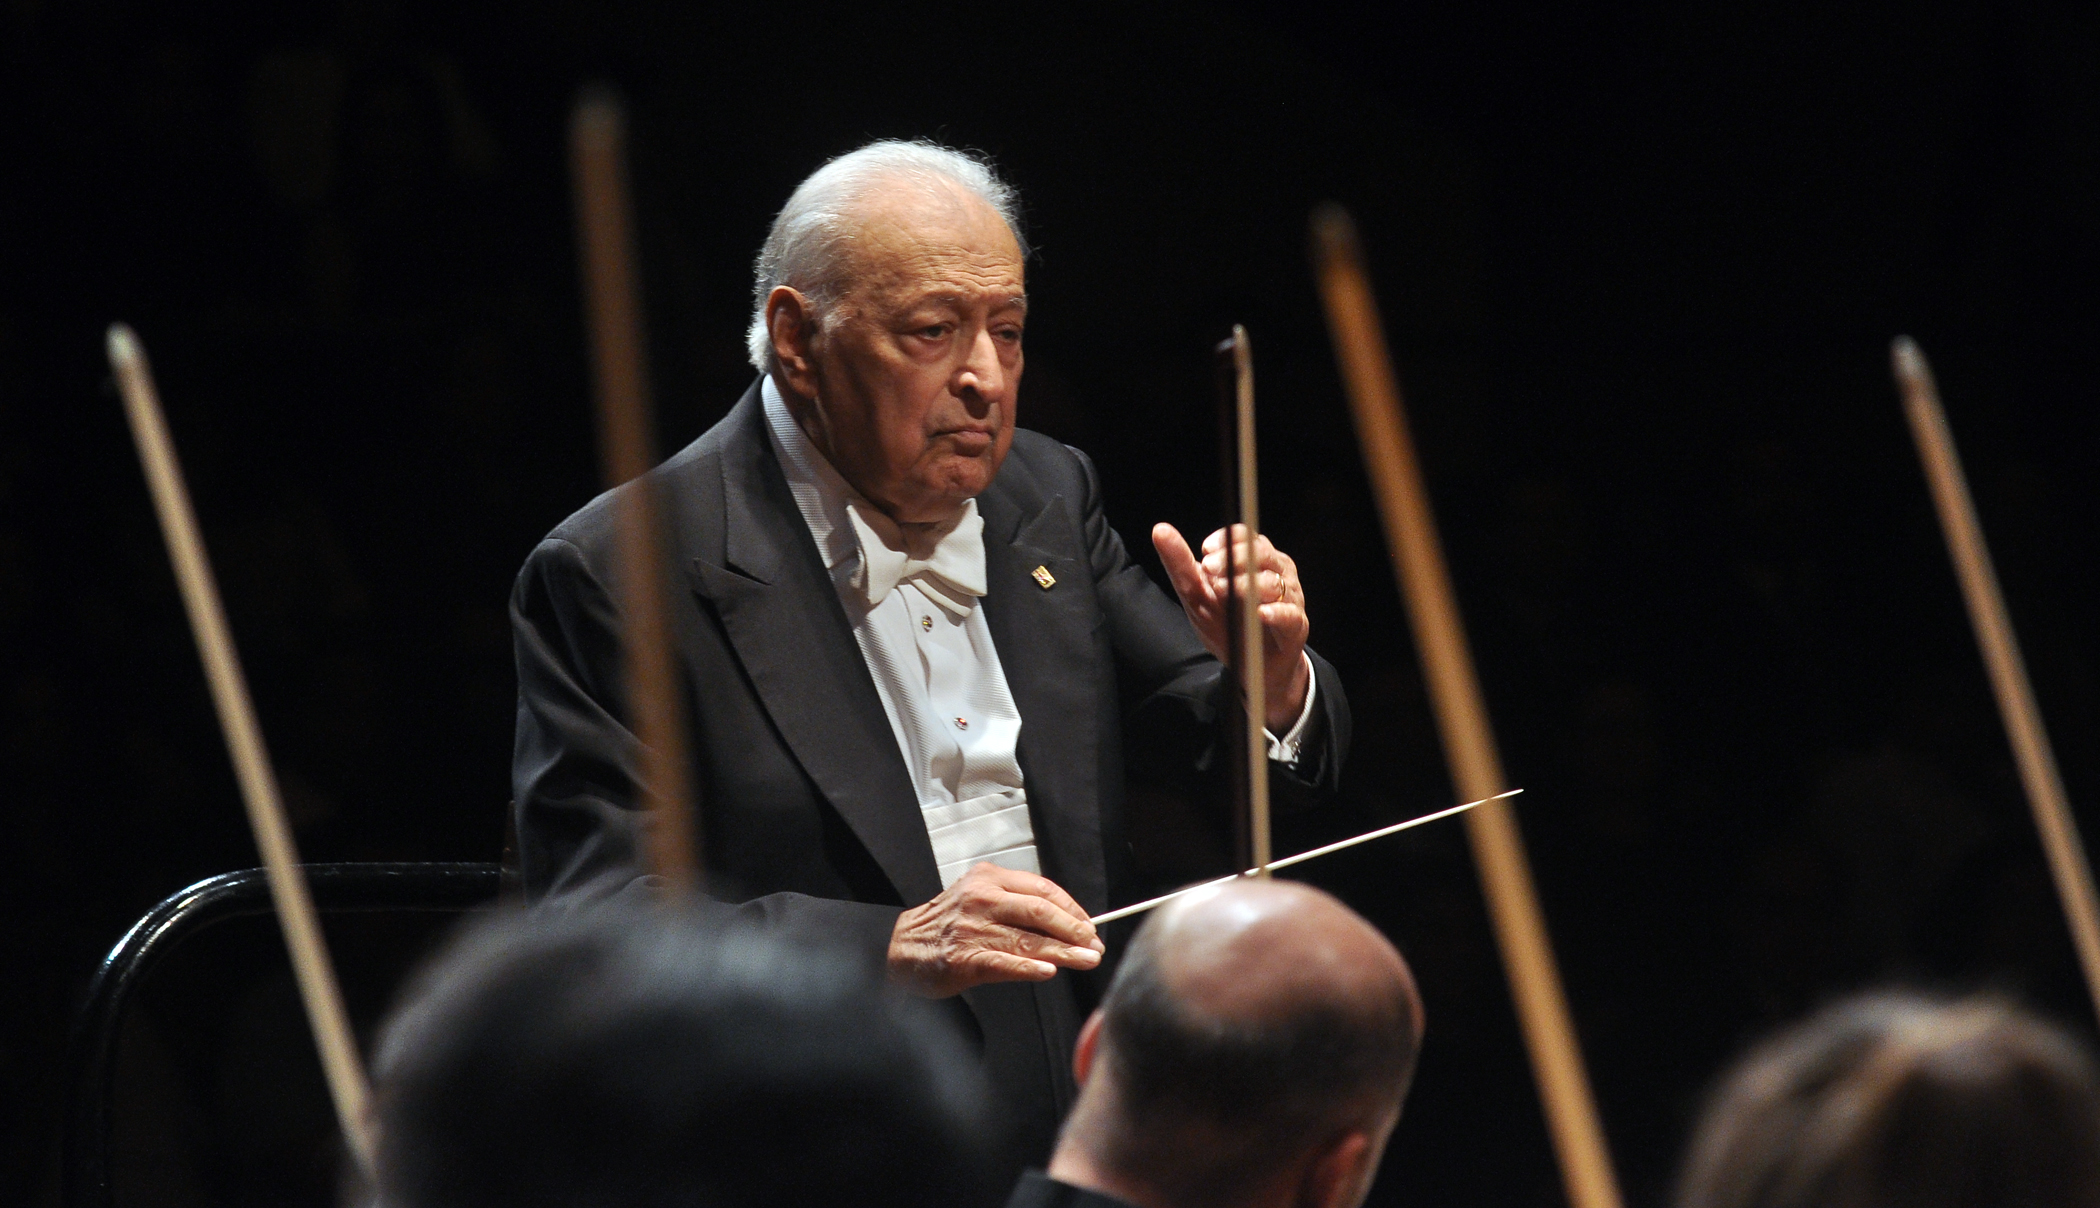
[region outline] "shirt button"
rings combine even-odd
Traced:
[[[959,716],[953,719],[955,724],[959,730],[967,730],[969,724],[966,718]]]
[[[933,620],[930,615],[922,615],[920,618],[920,625],[923,631],[930,631],[933,626]]]

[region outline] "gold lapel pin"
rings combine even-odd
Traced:
[[[1044,565],[1038,565],[1030,574],[1042,589],[1047,591],[1055,585],[1056,579]]]

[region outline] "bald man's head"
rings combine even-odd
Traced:
[[[1419,998],[1405,960],[1373,926],[1324,892],[1291,882],[1242,880],[1188,894],[1158,911],[1132,942],[1103,1005],[1085,1058],[1087,1083],[1061,1148],[1084,1147],[1084,1165],[1106,1173],[1116,1192],[1144,1203],[1196,1208],[1261,1202],[1259,1189],[1272,1186],[1352,1133],[1364,1136],[1370,1170],[1392,1126],[1412,1074],[1423,1023]]]

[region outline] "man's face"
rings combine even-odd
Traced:
[[[798,417],[843,476],[869,500],[904,524],[941,522],[989,486],[1011,444],[1017,391],[1023,367],[1022,338],[1026,307],[1022,252],[1003,220],[984,202],[952,190],[904,187],[870,201],[853,245],[853,284],[823,331],[807,333],[803,366],[783,362],[783,376]]]

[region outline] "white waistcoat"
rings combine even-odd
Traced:
[[[1040,872],[1017,749],[1021,723],[977,596],[983,592],[982,528],[973,499],[929,562],[906,559],[896,527],[853,491],[794,421],[770,375],[761,390],[773,448],[841,600],[913,783],[944,888],[981,860],[1026,872]],[[905,575],[871,604],[870,581],[880,591],[889,575],[868,573],[871,562]],[[881,543],[869,558],[865,545]]]

